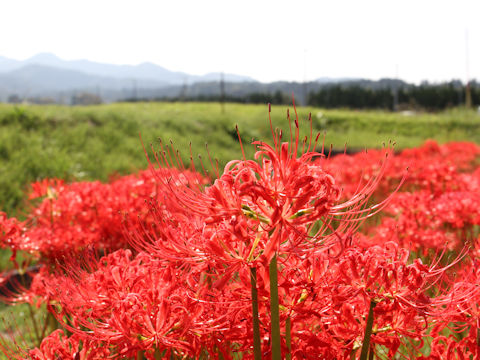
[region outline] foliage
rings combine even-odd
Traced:
[[[361,109],[393,109],[398,105],[411,109],[418,108],[436,111],[442,110],[456,106],[461,106],[465,104],[465,97],[466,89],[461,83],[453,81],[449,83],[435,84],[407,85],[397,84],[386,87],[373,88],[363,87],[353,82],[350,84],[330,85],[316,91],[309,93],[308,101],[309,105],[330,108],[334,108],[343,107]],[[470,89],[473,104],[480,105],[480,88],[477,83],[472,82]]]

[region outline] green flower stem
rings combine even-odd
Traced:
[[[30,303],[28,303],[29,312],[33,326],[36,339],[38,344],[40,344],[42,340],[40,337],[39,331],[38,328],[33,309]]]
[[[368,353],[370,348],[370,340],[372,332],[374,317],[373,311],[375,306],[376,306],[376,302],[372,299],[370,303],[369,311],[365,331],[362,347],[361,349],[360,360],[367,360]]]
[[[291,360],[291,355],[292,357],[291,350],[291,320],[290,316],[289,316],[286,321],[286,344],[288,349],[288,353],[286,355],[286,360]]]
[[[476,344],[479,349],[480,347],[480,329],[479,325],[480,319],[477,318],[477,327],[476,340]]]
[[[261,360],[261,345],[260,332],[258,308],[258,298],[257,281],[256,268],[252,267],[250,270],[251,287],[252,303],[253,332],[254,360]]]
[[[54,318],[53,314],[52,313],[47,311],[47,315],[44,322],[40,338],[41,339],[37,347],[40,347],[41,341],[41,340],[45,338],[45,335],[49,324],[51,320],[50,321],[50,317]]]
[[[272,356],[272,360],[281,360],[281,344],[280,327],[279,306],[278,283],[277,254],[275,254],[272,259],[269,266],[270,288],[270,299],[271,321],[271,336]]]
[[[160,360],[162,359],[164,354],[162,354],[158,348],[155,348],[154,355],[154,359],[156,360]]]

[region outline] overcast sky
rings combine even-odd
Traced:
[[[279,80],[300,81],[325,77],[358,77],[374,79],[397,76],[410,82],[449,80],[455,78],[465,81],[467,77],[467,61],[469,77],[480,79],[480,0],[432,1],[421,0],[387,1],[340,1],[265,1],[151,0],[122,1],[92,0],[73,1],[65,0],[0,0],[0,55],[16,59],[25,59],[39,52],[51,52],[66,60],[83,59],[116,64],[138,64],[142,62],[152,62],[171,70],[197,74],[220,71],[250,76],[264,82]]]

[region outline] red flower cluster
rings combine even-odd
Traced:
[[[93,246],[99,250],[108,251],[128,247],[128,240],[124,237],[123,224],[126,219],[135,219],[140,218],[144,223],[149,223],[149,207],[147,202],[153,199],[160,199],[169,195],[161,192],[155,179],[157,175],[153,169],[144,171],[135,175],[124,176],[105,184],[96,181],[92,182],[76,182],[69,184],[57,179],[45,180],[31,184],[32,190],[28,196],[32,208],[25,221],[21,222],[13,218],[8,220],[4,214],[0,218],[0,223],[3,235],[0,239],[2,245],[16,251],[21,250],[32,254],[43,261],[50,260],[54,262],[67,255],[80,252],[88,246]],[[199,175],[184,171],[184,176],[193,176],[200,184],[206,181]],[[170,174],[178,173],[176,169],[171,169]],[[37,199],[41,200],[35,205]]]
[[[66,336],[62,330],[58,329],[53,331],[50,335],[44,338],[40,347],[29,351],[21,350],[14,351],[1,345],[0,348],[8,358],[13,359],[49,360],[56,359],[87,360],[94,359],[105,359],[109,357],[110,353],[107,347],[95,341],[82,340],[75,335],[70,336]]]
[[[471,190],[478,189],[478,173],[475,177],[473,185],[470,172],[475,171],[480,153],[480,146],[470,143],[452,143],[441,145],[431,140],[418,148],[406,149],[397,154],[388,149],[382,151],[376,150],[370,150],[352,155],[340,155],[327,160],[324,165],[327,170],[331,172],[342,186],[344,196],[349,197],[354,193],[359,181],[367,181],[379,171],[385,152],[389,153],[391,159],[385,164],[384,174],[376,190],[376,194],[384,196],[389,193],[403,180],[402,191],[408,191],[427,190],[436,195],[440,195],[446,191]],[[408,168],[408,176],[404,176]]]
[[[480,222],[478,210],[480,198],[480,171],[477,167],[480,154],[480,147],[470,143],[454,143],[439,145],[433,141],[428,141],[423,146],[413,149],[407,149],[397,154],[393,154],[385,166],[384,175],[372,197],[382,197],[394,188],[404,179],[401,189],[385,209],[384,215],[391,215],[383,218],[380,226],[372,226],[371,233],[375,233],[378,238],[372,240],[382,243],[393,239],[404,246],[417,250],[440,249],[447,245],[450,249],[463,247],[465,243],[475,238],[475,228]],[[350,196],[358,186],[358,181],[368,181],[379,169],[380,160],[383,156],[383,151],[369,150],[369,152],[352,155],[342,155],[325,161],[325,167],[335,175],[336,179],[341,179],[344,196]],[[403,175],[408,167],[407,176]]]

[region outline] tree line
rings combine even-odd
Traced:
[[[178,102],[227,102],[236,103],[255,104],[270,103],[274,105],[291,104],[291,95],[290,97],[278,90],[272,93],[266,92],[253,92],[239,95],[239,94],[234,95],[230,94],[202,94],[186,96],[167,97],[145,98],[140,97],[136,98],[127,98],[122,100],[122,102],[132,102],[155,101]]]
[[[336,108],[340,107],[364,109],[387,109],[391,110],[406,109],[422,109],[435,111],[466,104],[467,88],[459,82],[453,81],[448,83],[434,84],[424,83],[420,85],[410,85],[402,87],[380,88],[369,88],[360,86],[355,84],[351,85],[339,84],[325,87],[316,91],[308,93],[308,105],[328,108]],[[470,103],[473,105],[480,105],[480,84],[472,81],[469,85],[469,90],[471,98]]]
[[[400,80],[390,79],[382,79],[378,81],[360,80],[340,83],[320,84],[312,82],[306,83],[304,87],[297,83],[290,83],[282,84],[281,89],[266,89],[234,91],[230,90],[222,93],[215,88],[209,88],[207,93],[198,92],[187,94],[183,92],[176,96],[141,97],[125,99],[122,101],[167,101],[228,102],[252,104],[282,104],[289,105],[292,101],[292,84],[299,85],[296,87],[295,98],[298,104],[327,108],[376,109],[392,110],[417,109],[432,111],[442,110],[451,107],[461,106],[466,104],[467,87],[458,80],[439,84],[423,83],[419,85],[409,84]],[[470,105],[480,106],[480,83],[473,81],[469,83]]]

